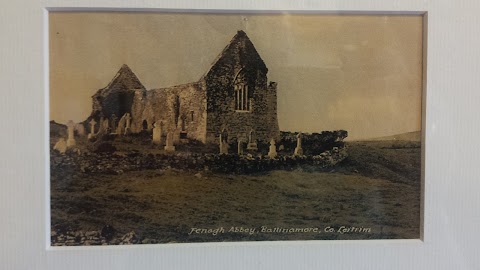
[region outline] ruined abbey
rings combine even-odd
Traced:
[[[214,61],[211,67],[198,81],[170,87],[147,90],[137,77],[127,65],[123,65],[110,83],[105,88],[98,90],[96,94],[92,96],[93,110],[86,123],[93,121],[97,123],[108,120],[112,131],[124,132],[123,127],[127,116],[129,132],[137,133],[143,130],[149,131],[156,127],[161,127],[161,137],[170,132],[176,132],[180,139],[197,141],[217,144],[223,140],[231,142],[238,141],[248,142],[253,140],[266,143],[273,139],[277,140],[280,134],[277,117],[277,83],[267,81],[267,68],[254,46],[244,31],[238,31],[231,41]],[[218,140],[222,134],[223,139]]]

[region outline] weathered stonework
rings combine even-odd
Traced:
[[[231,140],[235,141],[238,136],[247,142],[249,130],[254,130],[257,140],[265,143],[279,138],[279,132],[276,108],[277,101],[276,92],[276,83],[267,84],[267,75],[268,69],[251,42],[243,31],[239,31],[227,47],[222,52],[204,78],[207,91],[207,141],[215,141],[221,131],[226,128]],[[236,110],[235,97],[235,86],[241,77],[242,83],[248,86],[248,96],[252,99],[247,110]]]
[[[161,121],[162,129],[165,136],[168,131],[172,131],[178,128],[180,132],[186,133],[187,138],[198,140],[205,143],[206,115],[206,103],[205,88],[201,83],[197,82],[165,88],[155,89],[148,91],[138,91],[135,95],[132,110],[132,132],[139,132],[144,129],[149,130],[153,128],[153,124],[157,121]]]
[[[99,122],[100,117],[110,118],[114,114],[120,117],[127,113],[131,113],[131,109],[134,103],[134,96],[139,92],[145,92],[146,90],[139,80],[127,65],[123,65],[108,86],[102,89],[98,90],[96,94],[92,96],[92,115],[88,118],[94,118]]]
[[[240,139],[248,142],[248,134],[253,130],[257,141],[267,143],[272,139],[279,140],[279,130],[277,116],[277,91],[275,82],[267,83],[267,75],[268,69],[244,31],[239,31],[218,57],[207,73],[197,82],[165,88],[146,90],[132,71],[124,64],[110,84],[105,88],[99,90],[93,97],[93,112],[87,121],[94,119],[98,121],[101,117],[110,119],[113,114],[120,118],[126,113],[131,113],[131,132],[137,133],[143,130],[151,130],[155,122],[161,123],[164,137],[170,131],[180,133],[180,139],[191,139],[206,143],[219,144],[220,132],[226,132],[228,136],[228,143],[233,143]]]

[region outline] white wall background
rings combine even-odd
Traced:
[[[480,133],[480,34],[479,21],[480,2],[473,0],[412,0],[396,1],[392,0],[294,1],[281,0],[259,1],[154,1],[142,0],[132,1],[96,0],[85,1],[35,0],[17,0],[0,3],[0,71],[2,128],[0,146],[0,218],[0,269],[480,269],[480,234],[478,230],[480,223],[480,201],[478,196],[480,188],[480,144],[477,138]],[[161,245],[126,247],[99,247],[47,250],[47,183],[46,179],[48,155],[45,143],[48,134],[46,129],[48,119],[47,88],[46,7],[88,7],[202,9],[364,11],[428,11],[428,52],[425,132],[426,136],[425,167],[425,226],[424,241],[324,241]]]

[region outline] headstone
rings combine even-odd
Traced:
[[[93,138],[95,135],[95,127],[96,121],[92,118],[90,122],[89,121],[90,127],[90,133],[88,135],[88,139]]]
[[[274,139],[271,139],[269,149],[268,155],[270,158],[274,158],[278,155],[277,154],[276,148],[275,141]]]
[[[180,142],[180,136],[181,132],[179,128],[177,128],[173,133],[173,143],[175,144],[179,144]]]
[[[240,138],[237,142],[237,149],[238,149],[237,151],[238,155],[242,155],[244,151],[243,146],[243,142]]]
[[[105,133],[104,120],[104,119],[105,118],[101,117],[98,123],[99,124],[99,128],[96,134],[96,135],[100,135]]]
[[[117,134],[119,135],[123,135],[125,131],[126,118],[126,114],[124,114],[120,119],[117,126],[116,131]]]
[[[66,152],[67,148],[67,144],[64,138],[60,138],[54,146],[54,148],[53,149],[61,153],[62,154],[64,154]]]
[[[154,123],[153,133],[152,140],[153,143],[156,144],[160,145],[161,143],[162,129],[161,124],[160,122],[162,121],[158,121]]]
[[[116,132],[116,128],[117,120],[118,119],[116,115],[114,114],[112,114],[111,119],[111,128],[112,132]]]
[[[254,137],[254,132],[255,131],[251,130],[248,137],[249,140],[247,146],[247,150],[256,151],[258,150],[258,145],[257,147],[256,139]]]
[[[73,121],[71,119],[69,122],[68,120],[67,126],[68,130],[66,131],[68,132],[67,145],[68,148],[75,146],[76,142],[74,136],[74,131],[75,125]]]
[[[220,154],[228,154],[228,146],[229,148],[228,141],[228,134],[224,129],[220,134],[219,138],[219,142]]]
[[[219,141],[219,153],[222,154],[224,153],[223,144],[222,135],[220,132]]]
[[[166,144],[164,148],[164,150],[168,152],[172,152],[175,151],[175,147],[173,143],[173,131],[172,133],[171,131],[167,133],[166,140]]]
[[[110,124],[108,119],[105,119],[103,122],[103,130],[106,132],[104,133],[109,133],[110,131]]]
[[[75,125],[75,130],[76,130],[78,135],[80,136],[84,136],[85,134],[85,128],[83,124],[81,123],[79,123]]]
[[[126,123],[126,128],[130,128],[131,123],[131,119],[132,119],[130,115],[130,113],[126,113],[125,115]]]
[[[296,156],[300,156],[303,155],[302,142],[302,133],[299,133],[297,136],[297,145],[294,151],[294,155]]]
[[[131,118],[130,113],[126,113],[125,116],[126,124],[124,134],[127,135],[131,133],[131,129],[130,124],[131,126],[131,122],[132,116]]]

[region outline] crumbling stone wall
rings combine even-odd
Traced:
[[[180,122],[183,121],[183,126],[188,138],[197,140],[205,143],[206,139],[206,98],[205,85],[201,82],[197,82],[170,87],[150,90],[145,93],[138,92],[134,99],[134,103],[132,107],[132,123],[131,127],[133,132],[138,132],[142,131],[144,121],[146,121],[148,130],[153,128],[153,124],[157,121],[162,121],[164,135],[169,131],[174,131],[178,126],[181,130]]]
[[[120,117],[126,113],[131,113],[131,109],[134,102],[134,98],[137,93],[144,93],[146,90],[137,77],[127,65],[123,65],[109,84],[104,88],[99,90],[96,94],[92,96],[92,113],[88,120],[94,118],[97,122],[102,117],[109,118],[114,114],[118,117]]]
[[[206,143],[218,144],[219,134],[225,129],[228,134],[229,144],[240,138],[247,143],[249,132],[254,131],[254,139],[261,143],[268,143],[272,138],[278,141],[280,137],[277,116],[277,90],[276,83],[267,83],[267,77],[268,69],[244,31],[239,31],[219,56],[210,69],[198,82],[151,90],[147,91],[127,65],[122,67],[108,86],[99,90],[92,98],[93,105],[92,115],[83,123],[87,123],[93,118],[97,123],[96,129],[100,128],[100,117],[110,118],[114,113],[119,120],[125,113],[130,113],[131,117],[130,131],[137,133],[146,130],[151,130],[155,121],[162,121],[164,135],[169,131],[173,131],[179,127],[183,130],[186,137]],[[249,105],[238,109],[237,97],[234,86],[238,78],[242,79],[242,84],[249,86],[244,95],[250,97],[243,103]]]
[[[129,171],[134,171],[164,169],[172,168],[187,171],[210,171],[220,173],[233,174],[246,174],[255,173],[273,170],[290,170],[306,166],[314,166],[311,168],[320,170],[331,167],[342,161],[348,156],[347,149],[344,145],[343,147],[336,147],[316,155],[303,156],[285,155],[280,155],[273,159],[265,155],[261,155],[255,156],[251,155],[188,153],[182,155],[160,154],[146,154],[135,152],[131,152],[125,155],[120,155],[108,153],[97,153],[87,152],[78,154],[72,151],[63,155],[51,149],[50,163],[51,171],[58,174],[67,173],[70,175],[81,174],[122,174]]]
[[[251,130],[255,131],[255,136],[258,141],[266,142],[273,138],[279,139],[279,131],[276,110],[276,83],[267,84],[267,75],[268,69],[244,31],[239,31],[220,55],[207,74],[202,78],[205,82],[207,95],[207,142],[218,143],[219,134],[225,128],[229,135],[229,140],[234,140],[239,137],[246,141],[248,135]],[[245,111],[236,111],[235,102],[235,79],[240,75],[244,76],[248,89],[248,96],[252,98],[252,103],[249,110]]]

